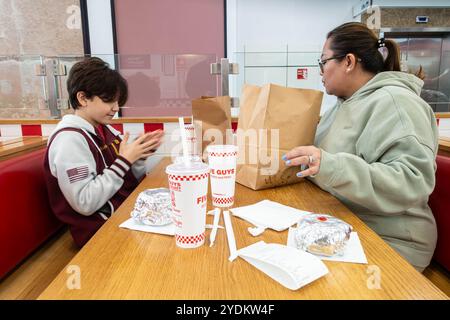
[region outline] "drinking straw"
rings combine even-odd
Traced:
[[[197,138],[197,133],[196,133],[197,131],[194,124],[194,118],[192,114],[191,119],[191,125],[193,126],[194,130],[194,138],[197,139],[196,136]],[[197,140],[195,140],[195,142],[193,146],[193,155],[197,155]]]
[[[229,211],[223,211],[223,214],[227,238],[230,252],[229,261],[233,261],[237,258],[237,254],[236,243],[232,225],[230,217]]]
[[[183,117],[179,117],[178,120],[179,120],[179,124],[181,135],[182,144],[183,150],[183,159],[186,166],[189,166],[190,163],[188,155],[188,147],[185,129],[184,124],[184,119]]]
[[[214,244],[215,239],[216,237],[219,220],[221,211],[219,208],[215,208],[214,211],[214,215],[213,226],[212,230],[210,234],[210,246],[211,248]]]

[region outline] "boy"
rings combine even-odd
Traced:
[[[123,142],[119,136],[120,132],[108,125],[119,108],[125,104],[128,94],[126,80],[116,71],[109,68],[107,63],[98,58],[91,57],[79,62],[72,67],[67,82],[67,87],[71,106],[75,110],[74,114],[64,116],[49,139],[44,164],[47,186],[51,207],[58,219],[69,225],[69,229],[76,244],[81,247],[85,244],[136,187],[145,174],[145,159],[154,153],[161,143],[162,131],[160,130],[140,135],[136,140],[128,144],[129,134],[125,133]]]

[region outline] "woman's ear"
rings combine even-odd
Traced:
[[[78,102],[81,107],[83,107],[87,106],[87,99],[85,93],[82,91],[78,91],[76,95],[77,99]]]
[[[349,72],[355,69],[356,65],[356,63],[357,59],[355,55],[350,53],[351,54],[347,54],[345,58],[346,66],[346,71]]]

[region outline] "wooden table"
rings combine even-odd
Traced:
[[[183,249],[177,248],[173,237],[124,229],[117,227],[129,217],[138,193],[147,188],[154,188],[168,185],[164,169],[168,162],[165,158],[145,179],[116,212],[74,258],[69,264],[80,267],[80,289],[68,289],[66,284],[74,269],[64,268],[38,299],[447,299],[446,295],[418,272],[335,198],[307,181],[293,185],[255,192],[240,185],[236,185],[236,206],[248,205],[264,199],[268,199],[308,211],[330,213],[350,223],[358,233],[368,259],[368,265],[323,261],[329,269],[329,274],[296,291],[288,290],[239,257],[233,262],[228,261],[229,251],[225,231],[219,228],[214,247],[205,246],[195,249]],[[238,249],[261,240],[275,243],[286,244],[288,231],[280,232],[266,230],[264,234],[256,238],[249,235],[247,228],[251,224],[232,216],[232,221]],[[373,273],[378,268],[381,288],[377,289],[370,285],[377,274]],[[207,216],[207,223],[212,223],[212,216]]]
[[[439,147],[438,154],[446,156],[450,156],[450,138],[448,137],[440,136],[439,139]]]
[[[35,136],[27,136],[23,137],[20,137],[0,142],[0,161],[4,160],[20,155],[45,147],[47,142],[47,137]]]

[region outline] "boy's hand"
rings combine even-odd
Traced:
[[[162,137],[164,132],[161,130],[159,129],[154,131],[145,133],[146,134],[142,133],[138,136],[141,137],[143,135],[147,136],[146,137],[144,141],[144,142],[155,138],[160,138]]]
[[[163,133],[160,129],[156,131],[142,134],[134,141],[128,144],[129,137],[129,133],[126,132],[120,146],[119,150],[119,154],[133,164],[136,161],[141,158],[146,158],[154,153],[159,146],[161,146]]]
[[[156,152],[157,148],[161,145],[163,141],[164,133],[162,130],[159,129],[152,132],[147,133],[146,136],[145,141],[149,141],[153,139],[158,139],[160,143],[155,148],[151,150],[151,153],[141,158],[141,159],[145,159],[149,156],[155,152]],[[144,135],[144,133],[141,133],[140,136]]]

